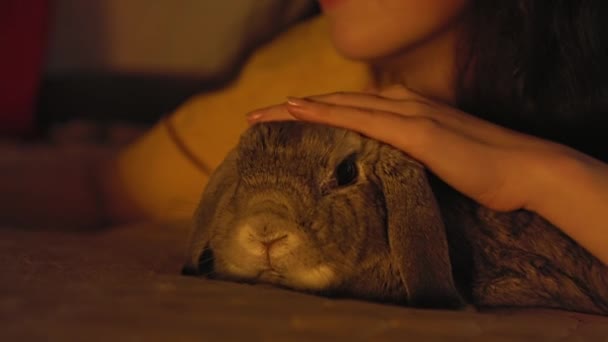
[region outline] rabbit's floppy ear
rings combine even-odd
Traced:
[[[219,215],[223,215],[222,211],[235,188],[238,182],[238,175],[236,161],[238,153],[236,148],[229,152],[227,156],[211,175],[206,186],[194,216],[192,231],[189,240],[190,244],[189,246],[187,260],[182,270],[182,274],[189,275],[196,275],[200,273],[201,261],[201,257],[205,258],[212,232],[212,225]]]
[[[464,303],[456,288],[453,278],[446,234],[437,203],[427,179],[423,166],[392,147],[384,145],[380,147],[380,157],[375,169],[384,192],[387,214],[387,225],[391,262],[398,272],[407,294],[407,304],[411,306],[424,307],[461,307]]]

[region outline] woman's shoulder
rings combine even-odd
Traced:
[[[254,109],[282,102],[288,95],[299,96],[342,90],[359,90],[369,81],[368,71],[365,65],[344,59],[334,49],[326,31],[326,23],[320,16],[299,23],[255,51],[246,63],[235,80],[220,89],[196,95],[183,104],[146,134],[121,152],[115,164],[116,175],[123,187],[126,196],[148,216],[160,219],[166,218],[189,217],[209,175],[207,170],[213,170],[236,143],[247,126],[244,114]]]

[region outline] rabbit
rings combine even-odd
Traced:
[[[422,164],[393,147],[348,130],[316,124],[290,121],[256,124],[243,133],[238,144],[210,177],[195,215],[184,274],[249,283],[264,283],[325,296],[346,297],[415,307],[457,309],[472,305],[478,308],[493,307],[542,307],[606,315],[608,311],[608,267],[540,216],[528,211],[496,212],[481,206],[451,188],[425,169]]]

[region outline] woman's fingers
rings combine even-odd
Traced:
[[[327,120],[337,120],[341,122],[349,123],[353,119],[368,119],[370,113],[383,112],[407,116],[427,116],[415,101],[400,101],[383,98],[373,94],[340,92],[324,95],[318,95],[305,98],[288,98],[287,103],[256,110],[248,114],[247,118],[250,124],[257,122],[291,120],[298,119],[330,124]],[[336,125],[352,129],[351,125],[347,127],[340,123]],[[338,107],[343,107],[347,110],[337,110]],[[348,117],[334,117],[339,115]]]
[[[377,140],[383,141],[396,147],[405,150],[411,149],[414,145],[421,145],[419,141],[433,135],[427,128],[431,128],[442,123],[429,117],[419,116],[406,116],[376,108],[371,109],[317,101],[311,99],[297,98],[290,98],[285,105],[279,105],[257,110],[247,115],[250,125],[259,122],[294,120],[300,120],[350,129]]]
[[[453,118],[442,114],[435,105],[419,95],[401,86],[388,87],[379,94],[350,92],[339,92],[322,95],[315,95],[304,98],[290,98],[284,108],[279,105],[256,110],[248,115],[248,121],[252,123],[266,121],[294,120],[293,116],[289,114],[290,110],[298,119],[309,121],[328,123],[316,115],[322,116],[324,112],[328,112],[328,107],[318,105],[325,104],[331,108],[335,106],[349,107],[349,111],[342,111],[337,115],[354,115],[361,114],[365,117],[364,111],[391,113],[409,117],[424,117],[433,119],[450,126],[458,125],[458,118]],[[352,129],[352,127],[339,124],[337,125]],[[314,113],[319,109],[321,113]],[[340,121],[341,118],[334,118]]]
[[[382,95],[342,92],[323,95],[317,95],[306,98],[289,98],[288,103],[254,111],[247,116],[250,124],[267,121],[301,120],[342,127],[360,132],[376,139],[388,142],[387,135],[395,122],[399,121],[398,117],[407,118],[411,121],[415,119],[424,124],[428,121],[436,123],[477,141],[504,147],[519,147],[536,144],[534,138],[491,123],[442,104],[431,102],[417,94],[400,86],[385,89]],[[394,98],[387,98],[382,96],[390,96]]]
[[[381,141],[396,145],[402,144],[404,139],[400,132],[400,127],[407,125],[409,121],[429,120],[415,117],[406,120],[400,115],[394,113],[348,106],[319,102],[307,99],[291,98],[285,105],[279,105],[257,110],[248,114],[248,120],[250,124],[261,122],[292,120],[301,120],[345,128],[352,130]],[[416,135],[421,137],[425,134],[420,130],[413,133],[408,142],[417,141]],[[395,146],[401,149],[405,146]]]
[[[410,100],[399,100],[383,98],[377,95],[343,92],[324,95],[318,95],[306,98],[290,98],[285,105],[279,105],[257,110],[248,115],[248,120],[250,124],[257,122],[291,120],[297,119],[347,128],[369,135],[370,126],[386,130],[385,122],[378,122],[374,119],[379,116],[387,118],[391,121],[397,120],[399,116],[412,119],[430,120],[478,139],[492,141],[500,138],[492,124],[467,115],[451,108],[432,104],[419,99],[415,96]],[[409,97],[412,93],[402,91],[402,87],[393,87],[393,95]]]
[[[446,126],[478,139],[506,146],[513,143],[514,139],[519,140],[523,135],[460,111],[447,105],[430,100],[412,90],[400,85],[393,85],[374,93],[339,92],[323,95],[316,95],[307,98],[317,102],[356,107],[366,109],[383,111],[411,117],[416,116],[430,118]]]
[[[289,98],[287,103],[256,110],[247,115],[247,119],[250,124],[261,122],[292,120],[301,120],[318,123],[347,128],[358,131],[360,126],[375,124],[373,120],[374,114],[380,111],[314,101],[310,99],[296,98]]]
[[[375,109],[373,110],[361,108],[314,101],[308,99],[290,98],[285,107],[297,119],[350,129],[380,140],[386,140],[389,135],[394,134],[391,130],[399,119],[399,115],[389,112],[385,112]]]
[[[305,98],[311,101],[337,105],[389,112],[406,116],[428,116],[433,113],[426,111],[421,111],[424,105],[430,105],[425,99],[413,93],[408,92],[397,95],[392,93],[393,97],[386,97],[380,94],[368,93],[346,92],[336,92],[330,94],[309,96]]]
[[[352,107],[354,111],[366,110],[374,112],[386,112],[396,114],[405,117],[415,117],[431,119],[453,129],[481,140],[486,140],[496,143],[508,141],[505,129],[456,110],[445,105],[433,102],[401,86],[392,86],[377,94],[366,94],[350,92],[340,92],[323,95],[310,96],[302,100],[301,107],[307,107],[314,111],[314,103],[321,103],[340,106]],[[305,114],[300,119],[306,120],[310,117]],[[296,99],[291,101],[293,103],[299,101]]]
[[[259,122],[282,121],[291,121],[298,120],[289,112],[284,104],[281,104],[255,110],[247,114],[246,118],[249,124],[252,125]]]

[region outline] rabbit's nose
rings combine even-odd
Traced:
[[[287,239],[288,238],[288,234],[284,234],[284,235],[278,237],[270,236],[261,237],[259,241],[266,246],[267,246],[268,249],[275,243],[281,240]]]
[[[271,258],[269,259],[280,257],[292,250],[300,242],[296,235],[282,230],[256,229],[251,224],[244,224],[239,231],[237,239],[243,249],[249,253],[256,257]]]

